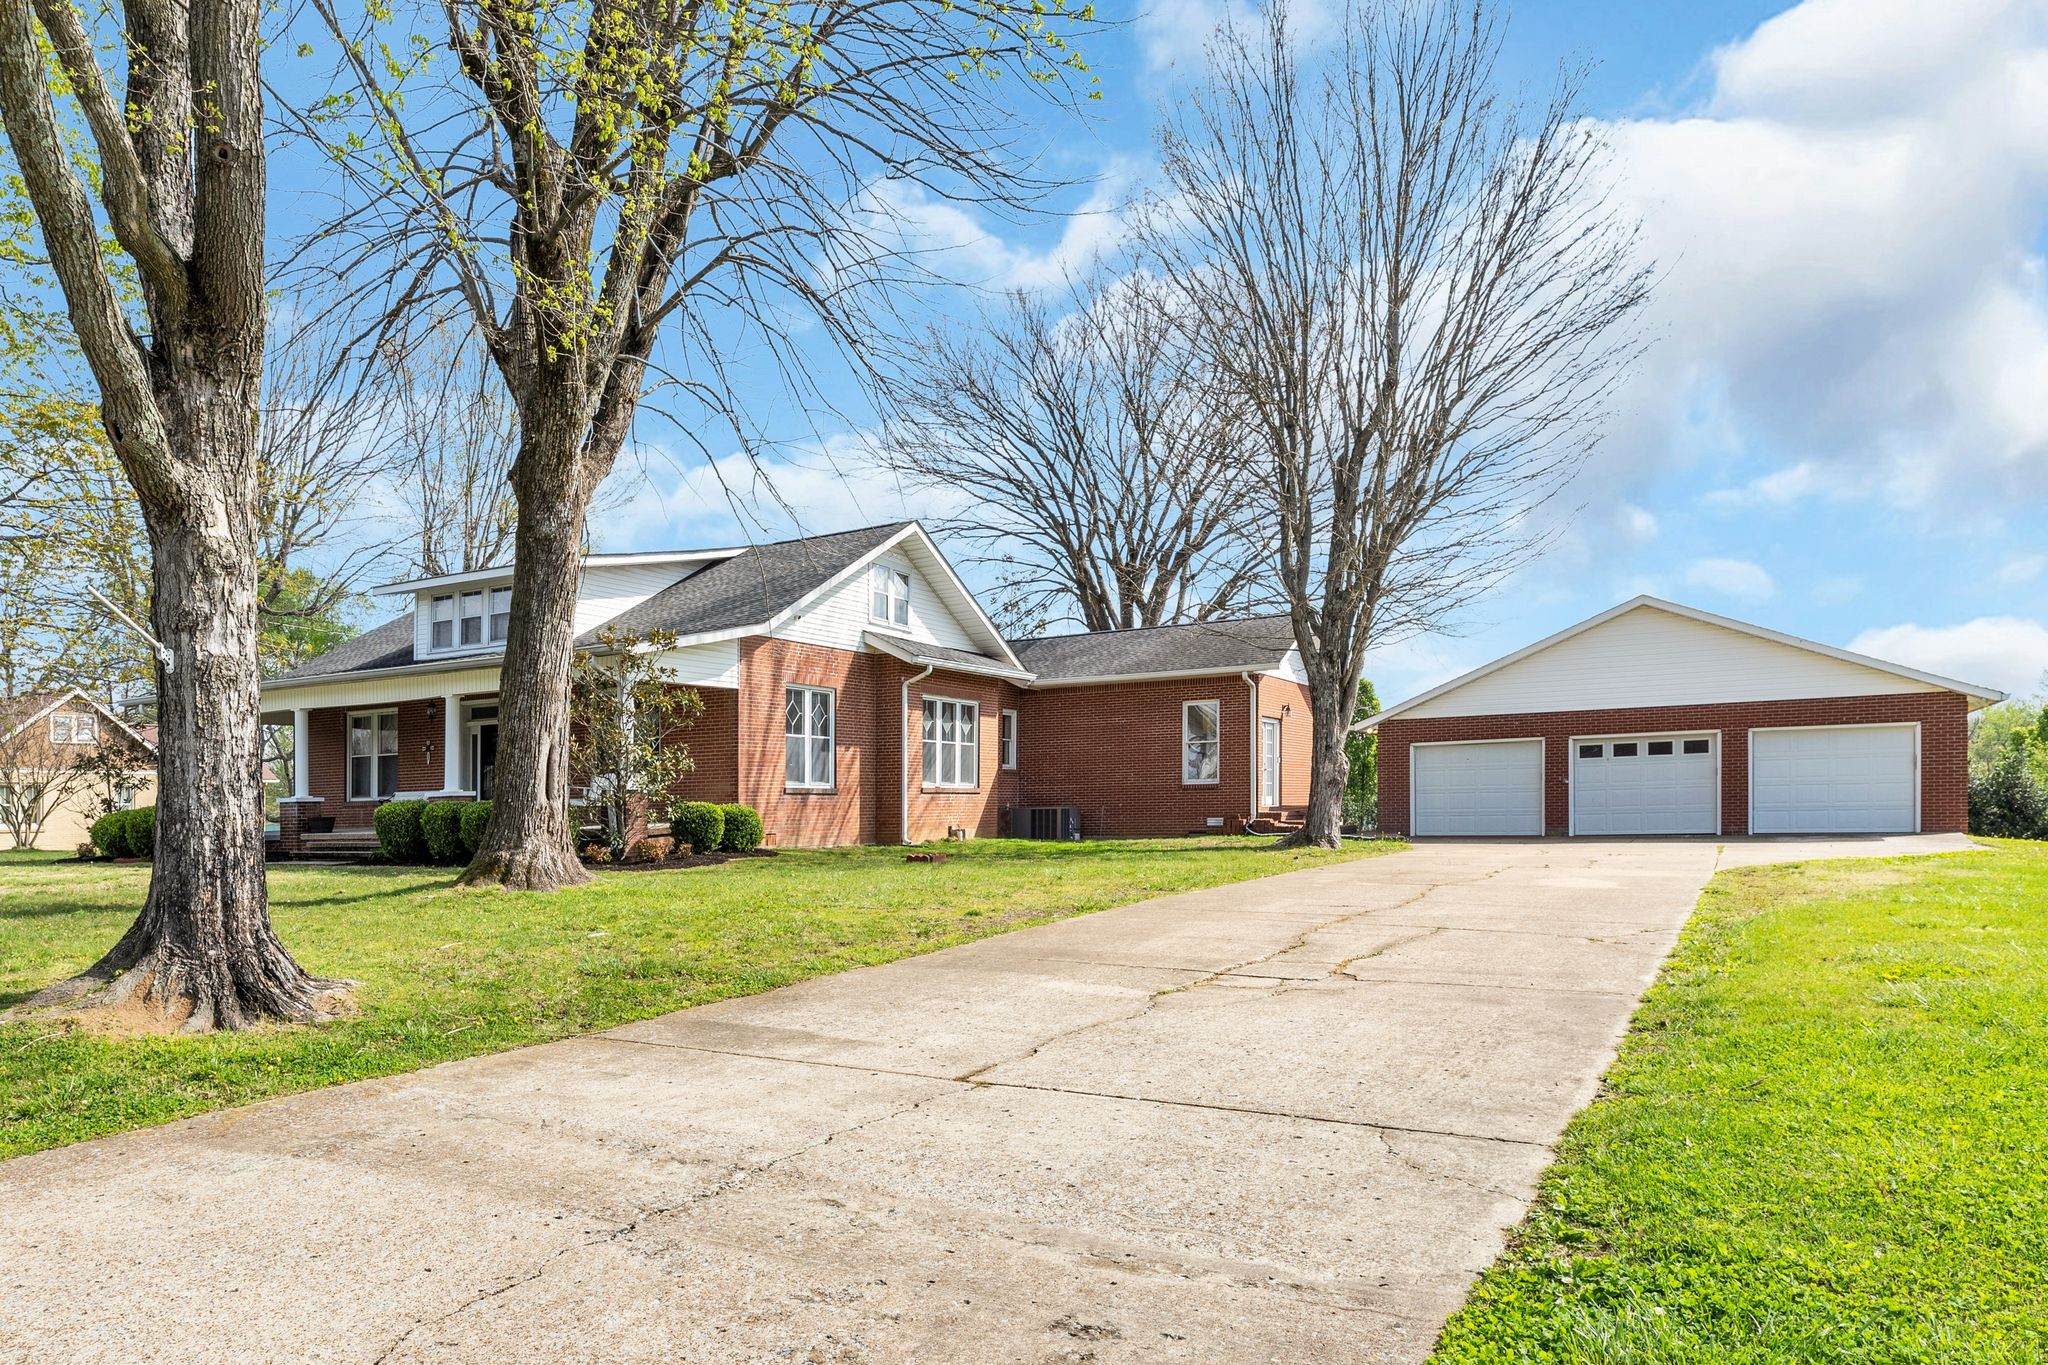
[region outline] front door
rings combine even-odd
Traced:
[[[1281,722],[1278,718],[1263,718],[1261,723],[1262,741],[1261,764],[1261,803],[1264,808],[1271,809],[1277,808],[1280,800]]]
[[[494,792],[496,751],[498,739],[498,724],[494,721],[478,721],[471,724],[470,770],[477,798],[481,800],[491,800]]]

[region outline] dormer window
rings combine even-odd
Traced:
[[[429,602],[429,648],[435,651],[475,648],[503,643],[509,633],[512,591],[508,586],[436,595]]]
[[[453,648],[455,620],[455,596],[450,594],[433,597],[431,604],[431,628],[430,645],[435,651]]]
[[[878,622],[907,626],[909,621],[910,577],[908,572],[878,563],[871,568],[871,618]]]

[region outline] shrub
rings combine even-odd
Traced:
[[[114,857],[127,856],[125,811],[113,811],[101,816],[92,823],[89,832],[90,841],[102,854]]]
[[[651,836],[633,843],[627,851],[628,861],[637,860],[660,861],[669,857],[674,850],[675,842],[671,837]]]
[[[435,863],[446,865],[458,864],[464,861],[460,828],[461,806],[452,802],[428,802],[420,816],[420,826],[428,857]]]
[[[141,858],[152,858],[154,849],[155,819],[155,807],[136,808],[118,813],[122,816],[121,837],[125,846],[123,855]]]
[[[1980,835],[2048,840],[2048,794],[2029,769],[2025,748],[2013,746],[1997,761],[1988,774],[1971,782],[1968,795],[1970,832]]]
[[[417,800],[388,801],[377,807],[373,819],[382,855],[386,860],[397,863],[417,864],[426,860],[428,852],[421,821],[428,802]]]
[[[671,811],[671,833],[679,843],[687,843],[695,854],[705,854],[719,849],[724,832],[725,812],[722,806],[706,802],[684,802]]]
[[[473,858],[480,847],[482,838],[490,817],[492,806],[490,801],[482,800],[464,804],[460,807],[459,824],[459,834],[464,859]]]
[[[723,851],[743,853],[753,851],[761,845],[764,837],[764,826],[761,816],[754,808],[738,803],[723,805],[724,826],[719,846]]]

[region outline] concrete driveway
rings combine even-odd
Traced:
[[[586,1037],[282,1100],[0,1163],[0,1360],[1416,1361],[1519,1217],[1568,1117],[1590,1099],[1631,1012],[1717,862],[1955,850],[1959,838],[1814,843],[1428,842],[1410,852],[1130,906]]]

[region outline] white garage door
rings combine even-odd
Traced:
[[[1750,732],[1752,833],[1877,833],[1912,832],[1918,828],[1918,732],[1912,725],[1760,730]]]
[[[1571,773],[1572,831],[1579,835],[1651,835],[1714,834],[1719,831],[1718,737],[1711,735],[1664,734],[1573,740]]]
[[[1514,740],[1464,744],[1412,745],[1411,782],[1414,834],[1463,836],[1496,835],[1539,836],[1544,833],[1543,794],[1543,745],[1541,740]]]

